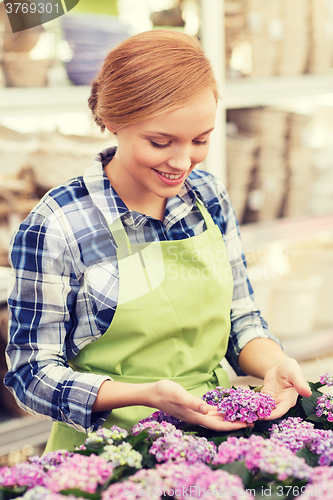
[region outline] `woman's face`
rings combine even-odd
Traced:
[[[178,194],[186,178],[196,165],[200,163],[206,158],[208,151],[210,134],[214,128],[216,112],[216,102],[212,91],[208,90],[183,107],[160,115],[160,116],[115,130],[117,134],[118,146],[115,156],[108,166],[107,173],[119,195],[123,197],[121,191],[126,190],[127,196],[127,203],[129,196],[139,197],[147,202],[152,201],[156,198],[168,198]]]

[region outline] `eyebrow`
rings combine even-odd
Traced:
[[[175,137],[173,136],[175,135],[162,132],[159,132],[145,131],[146,134],[151,135],[158,135],[166,137]],[[213,131],[215,127],[212,127],[212,128],[208,130],[197,135],[197,137],[207,134]]]

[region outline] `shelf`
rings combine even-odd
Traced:
[[[331,94],[333,103],[333,72],[323,75],[303,75],[292,77],[244,78],[226,80],[224,89],[222,89],[222,102],[227,109],[273,105],[300,98],[312,97],[314,104],[319,95]],[[42,113],[84,111],[88,111],[87,100],[90,93],[90,86],[64,86],[60,87],[18,88],[1,88],[0,93],[0,110],[2,116]]]
[[[288,245],[292,241],[307,241],[314,238],[332,238],[333,232],[333,214],[325,215],[306,215],[295,217],[286,217],[267,221],[263,221],[242,225],[240,229],[244,252],[259,250],[277,242],[281,245]]]
[[[45,445],[49,437],[52,425],[52,422],[48,420],[44,420],[29,415],[20,418],[10,419],[0,423],[0,456],[7,455],[12,451],[16,451],[23,448],[26,444],[35,447]]]
[[[323,75],[306,74],[297,76],[285,77],[255,78],[250,78],[230,79],[225,81],[225,87],[222,93],[223,103],[227,109],[232,109],[250,107],[273,105],[281,103],[285,101],[308,97],[312,97],[314,102],[320,95],[333,93],[333,72]]]
[[[90,94],[90,86],[69,86],[55,87],[51,87],[26,88],[20,87],[4,88],[0,89],[0,108],[1,116],[23,115],[41,113],[45,114],[50,113],[83,112],[89,110],[87,100]]]

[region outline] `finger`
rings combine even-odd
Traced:
[[[188,395],[182,403],[191,410],[196,412],[197,413],[205,415],[209,413],[211,406],[202,399],[191,395],[190,393],[187,393]]]
[[[270,416],[269,417],[265,417],[264,420],[271,420],[279,418],[286,414],[288,411],[293,405],[293,404],[287,401],[281,401],[277,406],[277,408],[271,412]]]
[[[306,397],[310,397],[312,393],[312,392],[309,385],[302,376],[298,376],[293,380],[293,384],[296,391],[302,396]]]
[[[232,422],[224,420],[222,415],[220,413],[218,417],[205,416],[200,419],[201,421],[199,425],[217,431],[233,431],[238,430],[243,428],[252,427],[255,425],[251,423],[242,422],[238,420]]]

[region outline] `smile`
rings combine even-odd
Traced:
[[[159,171],[157,171],[158,173],[164,177],[166,177],[166,178],[174,180],[175,179],[179,179],[184,175],[183,173],[181,174],[176,175],[163,172]]]

